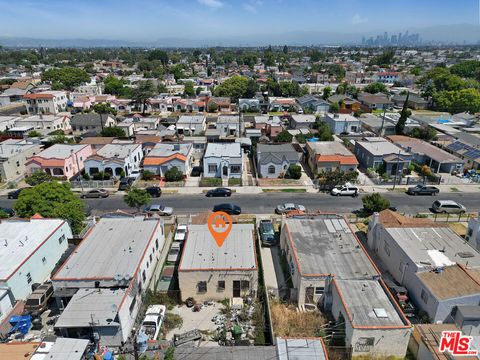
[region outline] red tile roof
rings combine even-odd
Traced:
[[[339,165],[358,165],[358,162],[355,156],[331,155],[317,155],[316,157],[316,161],[319,162],[337,162],[341,164]]]
[[[186,161],[186,157],[184,155],[178,154],[174,154],[167,157],[146,157],[144,160],[144,167],[145,165],[156,166],[161,165],[174,159],[177,159],[182,161]]]

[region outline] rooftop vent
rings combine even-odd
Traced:
[[[458,255],[459,257],[464,258],[469,258],[474,257],[474,254],[470,252],[459,252]]]
[[[373,310],[377,318],[388,318],[388,315],[385,309],[383,308],[374,308]]]

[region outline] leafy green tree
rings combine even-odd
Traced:
[[[75,139],[70,137],[68,137],[62,134],[58,134],[60,135],[56,135],[52,136],[45,144],[47,148],[48,147],[51,146],[55,144],[73,144],[75,143]]]
[[[438,92],[433,95],[433,100],[436,107],[439,110],[447,111],[451,113],[455,113],[467,111],[468,112],[475,113],[480,111],[480,90],[472,88],[464,89],[456,91],[442,91]]]
[[[344,67],[338,64],[332,64],[327,67],[327,71],[330,77],[331,76],[335,76],[337,80],[341,80],[345,78],[346,71]]]
[[[152,171],[146,170],[144,170],[142,174],[142,178],[143,180],[148,181],[153,180],[155,175]]]
[[[388,50],[379,55],[374,57],[370,63],[372,65],[377,65],[383,67],[387,67],[393,64],[395,60],[395,51],[393,50]]]
[[[375,212],[379,212],[389,208],[390,206],[390,201],[387,199],[383,197],[378,193],[373,193],[363,197],[362,200],[364,210],[367,214],[371,214]]]
[[[210,113],[214,113],[218,111],[218,107],[217,103],[213,102],[209,102],[208,105],[208,112]]]
[[[165,172],[165,177],[166,181],[171,182],[179,181],[183,180],[184,176],[182,172],[176,167],[172,167]]]
[[[195,95],[195,91],[193,82],[189,81],[184,84],[184,95],[189,96],[193,96]]]
[[[117,114],[116,110],[106,103],[99,103],[97,104],[96,104],[92,107],[93,111],[97,113],[98,114],[110,114],[115,116]]]
[[[31,188],[27,188],[20,193],[19,197],[14,206],[16,213],[21,217],[29,218],[37,213],[46,218],[60,218],[68,221],[74,233],[78,233],[82,230],[85,217],[84,204],[70,189],[69,183],[60,183],[55,180],[50,182],[44,182]]]
[[[334,114],[339,112],[340,107],[338,102],[333,102],[335,103],[330,104],[330,112],[334,113]]]
[[[396,124],[395,127],[395,131],[397,135],[401,135],[404,134],[405,125],[408,118],[411,114],[411,111],[408,109],[409,93],[408,93],[405,100],[403,107],[401,111],[399,119]]]
[[[253,98],[258,90],[259,87],[258,86],[257,82],[253,79],[249,79],[248,81],[246,90],[244,94],[242,95],[246,98]]]
[[[329,98],[332,94],[333,91],[331,87],[330,86],[326,86],[323,90],[323,93],[322,98],[325,100]]]
[[[111,137],[122,138],[126,137],[126,135],[125,131],[121,128],[114,126],[112,127],[106,127],[101,131],[100,136],[105,137]]]
[[[422,126],[420,127],[416,127],[411,130],[410,135],[412,137],[428,141],[434,140],[437,136],[437,131],[434,129],[430,127],[426,126]]]
[[[284,45],[283,48],[283,50],[282,50],[284,54],[288,54],[288,52],[289,50],[287,45]]]
[[[58,89],[73,90],[77,86],[83,83],[89,82],[90,78],[89,74],[83,69],[70,67],[63,68],[55,68],[46,70],[42,75],[42,81],[48,81],[52,83],[52,84],[56,84]]]
[[[168,93],[168,90],[165,84],[163,83],[159,83],[157,87],[157,92],[160,94],[164,93]]]
[[[334,140],[333,133],[329,125],[324,121],[317,121],[313,126],[318,132],[317,138],[318,137],[320,141],[332,141]]]
[[[156,49],[151,51],[148,54],[148,59],[151,61],[155,60],[159,60],[163,66],[166,66],[167,65],[169,61],[169,57],[167,52],[162,50]]]
[[[37,137],[41,137],[42,135],[41,133],[35,130],[31,131],[26,135],[30,138]]]
[[[129,207],[136,208],[138,213],[139,212],[141,207],[148,205],[151,201],[151,197],[147,192],[146,190],[137,188],[131,188],[124,197],[124,201]]]
[[[480,82],[480,61],[476,60],[468,60],[470,61],[465,61],[454,65],[450,68],[450,72],[455,75],[457,75],[464,78],[471,78],[476,79]]]
[[[35,186],[45,182],[48,182],[52,180],[52,176],[48,175],[48,174],[41,170],[36,170],[38,171],[35,171],[30,175],[25,178],[25,182],[29,185],[31,186]]]
[[[373,82],[375,83],[368,84],[363,90],[368,93],[372,94],[381,93],[388,93],[388,90],[385,84],[378,82]]]
[[[243,98],[247,92],[249,86],[249,82],[248,78],[241,76],[236,75],[228,79],[219,85],[215,89],[215,96],[221,96],[230,97],[233,102],[237,102],[239,98]]]
[[[174,354],[175,352],[175,347],[171,346],[166,349],[164,357],[164,360],[174,360],[175,358]]]
[[[275,137],[274,142],[289,143],[292,141],[293,137],[288,131],[285,130],[281,132]]]
[[[146,104],[148,99],[152,97],[156,94],[156,90],[153,84],[150,80],[146,80],[148,81],[143,81],[139,82],[138,87],[133,90],[132,97],[135,102],[142,105],[142,114],[145,114],[146,110]]]
[[[344,184],[347,182],[353,182],[357,180],[358,176],[358,171],[342,171],[338,169],[329,171],[323,170],[317,174],[319,180],[322,185],[326,185],[329,187],[334,187],[340,184]]]
[[[126,83],[125,81],[116,77],[112,75],[109,75],[104,81],[104,93],[114,95],[121,96],[125,94],[125,89],[124,87]]]
[[[287,173],[290,178],[298,180],[301,176],[301,167],[300,165],[292,164],[288,167]]]

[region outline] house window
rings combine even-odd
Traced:
[[[424,289],[422,289],[421,294],[421,298],[426,305],[428,303],[428,299],[429,297],[427,293]]]
[[[142,279],[144,283],[146,280],[146,274],[144,269],[142,272]]]
[[[225,289],[225,281],[218,281],[217,288],[218,291],[224,291]]]
[[[215,164],[209,164],[208,167],[208,172],[211,173],[216,173],[217,171],[217,165]]]
[[[42,263],[45,264],[46,264],[46,257],[43,257],[42,259]]]
[[[150,261],[151,263],[152,261],[152,255],[151,253],[149,257]]]
[[[241,282],[241,290],[249,290],[250,286],[249,281],[243,280]]]
[[[274,165],[270,165],[268,168],[268,174],[275,174],[275,167]]]
[[[197,292],[200,293],[206,293],[207,291],[207,282],[205,281],[201,281],[197,283]]]
[[[241,166],[239,165],[232,165],[230,168],[230,172],[233,173],[237,173],[237,174],[241,172]]]
[[[384,250],[387,255],[390,256],[390,248],[388,244],[386,242],[384,245]]]
[[[26,274],[27,283],[29,284],[33,281],[32,280],[30,272]]]
[[[136,303],[136,297],[133,297],[132,301],[129,307],[129,309],[130,315],[132,313]]]
[[[324,292],[324,287],[315,287],[315,295],[322,295]]]
[[[65,239],[65,235],[63,234],[58,240],[60,245],[61,244],[62,244]]]
[[[158,250],[159,246],[158,239],[155,240],[156,249]]]

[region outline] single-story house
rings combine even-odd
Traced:
[[[104,128],[108,127],[112,127],[116,125],[116,122],[114,118],[108,114],[85,113],[83,114],[77,114],[73,116],[70,122],[72,129],[73,133],[81,133],[85,132],[94,133],[100,133]]]
[[[191,136],[196,135],[200,135],[205,131],[206,127],[206,117],[203,115],[181,115],[176,124],[177,134]]]
[[[273,138],[277,136],[281,132],[283,131],[282,122],[278,116],[271,116],[273,117],[265,116],[254,116],[254,125],[255,129],[261,130],[263,135],[269,136]]]
[[[314,115],[300,114],[289,115],[289,120],[290,126],[292,129],[303,128],[312,128],[316,121],[316,116]]]
[[[155,145],[151,151],[145,156],[143,163],[143,168],[154,173],[156,176],[164,177],[167,170],[175,167],[186,176],[190,175],[193,159],[192,157],[193,147],[192,143],[160,143]]]
[[[302,154],[296,151],[292,144],[263,144],[259,143],[257,146],[257,169],[261,178],[277,178],[285,176],[286,173],[290,165],[294,165],[299,164]]]
[[[306,110],[310,110],[316,113],[324,114],[328,112],[330,108],[330,104],[326,101],[322,99],[312,95],[307,94],[299,98],[297,98],[297,102],[300,107],[305,111]]]
[[[204,156],[203,164],[204,170],[203,176],[206,177],[229,178],[241,178],[243,173],[243,153],[240,143],[208,143]]]
[[[103,172],[119,177],[124,176],[128,177],[135,170],[139,170],[141,162],[143,158],[142,144],[106,144],[95,153],[84,161],[86,173],[92,175]]]
[[[318,173],[322,171],[330,171],[334,170],[349,171],[356,171],[358,164],[356,157],[341,143],[336,141],[328,141],[326,142],[307,142],[306,146],[307,154],[307,162],[313,172]]]
[[[390,100],[387,95],[386,95],[382,93],[372,94],[364,92],[358,95],[358,99],[362,104],[366,106],[370,109],[377,109],[381,110],[393,107],[394,102]]]
[[[336,103],[339,104],[339,109],[343,111],[347,111],[352,112],[359,111],[361,108],[361,103],[358,101],[346,95],[338,94],[329,97],[328,100],[329,103],[332,104]]]
[[[410,93],[409,96],[408,107],[415,110],[423,110],[427,109],[428,105],[428,101],[416,94]],[[392,101],[396,107],[403,107],[404,104],[406,100],[407,95],[403,95],[397,94],[392,97]]]
[[[338,135],[344,133],[356,133],[361,131],[361,123],[359,119],[351,115],[347,114],[338,114],[326,113],[324,120],[329,126],[334,134]]]

